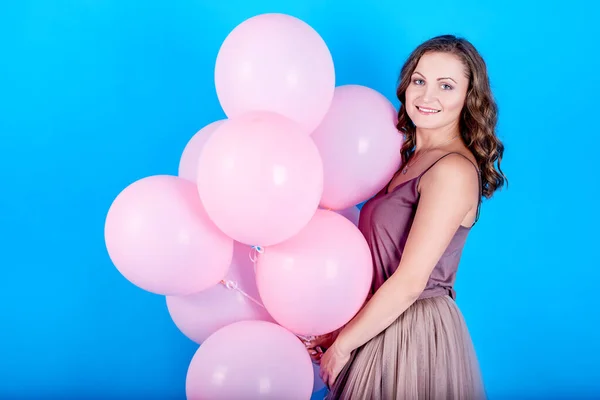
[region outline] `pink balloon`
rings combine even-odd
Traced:
[[[213,400],[246,399],[297,399],[305,400],[311,397],[313,385],[313,370],[308,352],[302,342],[290,332],[275,324],[262,321],[243,321],[226,326],[209,337],[194,355],[188,369],[186,381],[187,400],[209,399]]]
[[[401,162],[400,149],[404,139],[396,128],[397,114],[392,104],[384,96],[372,89],[357,84],[337,87],[331,107],[321,125],[311,134],[319,149],[324,165],[324,187],[321,207],[337,210],[344,209],[367,200],[374,195],[388,182],[399,167]]]
[[[178,176],[192,182],[196,183],[197,179],[197,174],[198,160],[205,143],[215,130],[222,125],[225,120],[217,120],[207,125],[198,131],[189,141],[186,145],[182,154],[179,165]]]
[[[318,150],[310,137],[301,126],[286,118],[273,113],[254,112],[225,122],[205,144],[198,166],[198,191],[208,214],[218,227],[229,236],[243,244],[265,246],[272,245],[287,239],[302,229],[312,217],[317,208],[322,194],[323,176],[322,164]]]
[[[174,322],[181,332],[196,343],[201,344],[208,337],[219,329],[232,323],[247,320],[260,320],[274,322],[272,318],[261,304],[260,296],[256,287],[254,265],[250,258],[251,247],[236,242],[234,246],[234,254],[232,263],[224,280],[228,283],[229,287],[224,284],[219,284],[201,292],[186,296],[167,296],[166,300],[169,313]],[[243,293],[251,297],[251,299],[247,297]],[[252,300],[256,300],[259,304]]]
[[[373,272],[371,254],[366,241],[358,228],[345,218],[332,211],[318,210],[313,219],[301,232],[289,240],[274,246],[269,247],[259,256],[257,266],[257,285],[264,305],[275,320],[281,325],[299,335],[319,335],[334,331],[345,324],[357,313],[364,303],[370,290]]]
[[[142,178],[126,187],[114,200],[107,214],[105,225],[105,241],[111,260],[122,275],[134,284],[147,291],[163,295],[180,295],[198,292],[216,284],[224,277],[231,262],[233,251],[233,241],[217,229],[204,211],[194,184],[178,177],[161,175]]]
[[[358,227],[360,212],[359,208],[355,206],[352,206],[342,210],[337,210],[336,212],[346,218],[356,226]]]
[[[229,118],[237,117],[249,111],[265,110],[278,113],[303,125],[307,134],[316,128],[326,113],[332,100],[335,87],[335,75],[333,59],[326,44],[317,32],[306,23],[289,15],[273,13],[256,16],[246,20],[236,27],[225,39],[218,53],[215,69],[215,81],[218,98],[223,109]]]

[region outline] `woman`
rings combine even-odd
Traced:
[[[420,45],[410,56],[402,69],[397,95],[401,103],[398,128],[406,137],[401,150],[403,165],[387,185],[362,208],[359,226],[371,249],[375,271],[370,298],[360,312],[339,332],[318,338],[306,344],[314,360],[320,360],[322,378],[331,389],[327,399],[482,399],[485,394],[477,360],[467,327],[455,302],[454,280],[466,237],[477,220],[482,197],[490,198],[506,182],[500,166],[504,149],[495,132],[498,111],[491,92],[485,63],[474,47],[466,40],[445,34]],[[322,354],[321,347],[329,348]]]

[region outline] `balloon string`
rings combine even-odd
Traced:
[[[254,298],[246,293],[241,289],[239,287],[236,281],[228,280],[222,280],[220,283],[224,285],[227,289],[231,290],[235,290],[262,308],[267,309],[264,305]],[[314,340],[315,336],[305,336],[298,334],[295,335],[305,342],[307,341]]]
[[[246,293],[241,289],[239,287],[237,282],[236,281],[228,280],[222,280],[220,283],[224,285],[227,289],[239,291],[238,292],[259,306],[263,308],[266,308],[263,304]]]
[[[267,308],[261,303],[257,300],[253,298],[242,290],[239,287],[235,281],[227,280],[229,281],[224,280],[220,282],[225,285],[229,289],[236,290],[244,296],[256,304],[265,309]],[[264,248],[260,246],[254,245],[256,246],[251,246],[251,250],[249,254],[249,258],[254,265],[255,274],[256,272],[256,266],[258,258],[258,254],[264,253]],[[305,342],[310,341],[315,339],[313,335],[307,336],[296,334],[298,338]]]
[[[260,246],[252,246],[252,249],[250,253],[249,254],[250,260],[254,263],[256,263],[258,258],[258,254],[260,254],[264,253],[264,249]]]
[[[305,336],[298,334],[296,334],[297,337],[306,342],[309,341],[311,341],[315,339],[315,336]]]

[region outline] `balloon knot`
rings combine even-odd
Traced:
[[[256,246],[252,246],[252,249],[256,250],[257,252],[262,254],[264,251],[263,247],[255,245]]]
[[[228,289],[238,289],[238,287],[237,282],[229,280],[225,280],[221,281],[226,287]]]

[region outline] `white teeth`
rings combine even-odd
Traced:
[[[440,111],[440,110],[429,109],[425,108],[417,107],[420,111],[430,113],[436,113]]]

